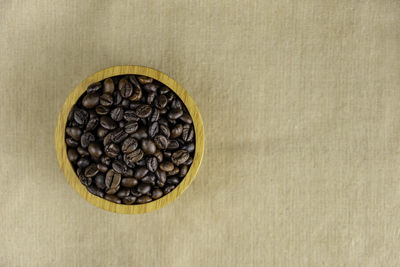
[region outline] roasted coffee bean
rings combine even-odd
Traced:
[[[77,149],[77,152],[82,156],[88,156],[89,154],[89,152],[85,149],[79,146]]]
[[[122,97],[124,98],[128,98],[132,95],[133,91],[133,87],[132,84],[126,79],[124,78],[120,80],[118,84],[118,88]]]
[[[114,92],[115,88],[115,86],[113,80],[111,78],[107,78],[106,80],[105,78],[103,85],[104,83],[104,87],[103,92],[106,93],[112,94]]]
[[[172,129],[171,133],[171,137],[170,135],[171,138],[176,138],[180,136],[182,134],[183,128],[182,124],[178,124]]]
[[[80,137],[82,133],[81,129],[80,129],[77,127],[67,127],[66,129],[66,133],[72,138],[77,141],[80,141]]]
[[[121,199],[114,195],[107,194],[103,197],[107,200],[118,204],[121,204]]]
[[[100,104],[106,107],[111,106],[113,104],[114,100],[112,95],[108,93],[104,93],[104,94],[100,96],[100,101],[99,99]]]
[[[92,194],[102,198],[104,197],[104,192],[101,190],[96,186],[92,184],[91,185],[86,187],[88,191]]]
[[[170,150],[175,150],[179,148],[179,144],[177,140],[169,140],[168,146],[167,149]]]
[[[161,117],[158,121],[160,125],[165,125],[163,126],[169,127],[168,121],[165,119],[167,118]]]
[[[93,134],[89,132],[87,132],[81,135],[81,141],[80,143],[83,148],[87,148],[90,143],[95,141],[95,138]]]
[[[137,198],[135,203],[140,204],[144,204],[152,201],[152,198],[150,196],[146,195],[145,195],[143,196],[142,196],[138,198]]]
[[[100,127],[97,128],[97,136],[101,139],[105,137],[105,136],[108,132],[108,130],[100,126]]]
[[[120,93],[120,91],[116,91],[113,93],[113,97],[114,105],[120,105],[123,99]]]
[[[146,162],[145,158],[143,158],[135,164],[138,166],[145,166],[146,164]]]
[[[168,110],[167,108],[163,108],[161,109],[160,110],[160,114],[165,114],[169,111]],[[166,122],[166,124],[168,124],[167,121],[163,118]]]
[[[155,172],[155,174],[157,179],[157,183],[159,182],[163,184],[166,182],[167,177],[166,172],[159,169]],[[163,186],[162,184],[161,188]]]
[[[129,80],[132,84],[134,88],[138,88],[141,89],[141,86],[137,79],[134,75],[131,75],[127,78],[129,78]]]
[[[120,143],[125,140],[128,136],[128,132],[127,134],[123,129],[120,128],[112,132],[111,139],[111,141],[116,143]]]
[[[183,113],[182,109],[172,109],[168,114],[168,118],[172,120],[176,120],[177,119],[183,115]]]
[[[110,117],[106,116],[102,116],[101,118],[100,116],[100,125],[104,128],[108,130],[112,130],[116,128],[117,126],[115,122],[116,121],[113,121]]]
[[[118,192],[116,194],[117,197],[122,198],[129,196],[130,192],[130,189],[126,188],[120,188]]]
[[[168,159],[171,157],[172,153],[173,152],[168,151],[164,151],[163,156]]]
[[[89,158],[83,157],[79,159],[76,164],[77,164],[78,167],[83,169],[89,166],[90,164],[90,160],[88,159]]]
[[[193,158],[192,157],[188,157],[190,158],[184,163],[182,164],[187,165],[191,165],[193,161]]]
[[[135,87],[132,94],[129,98],[129,100],[134,101],[138,101],[142,98],[143,94],[141,88],[137,87]]]
[[[138,122],[131,121],[126,124],[125,123],[124,130],[127,134],[131,134],[135,132],[135,130],[136,132],[139,126]]]
[[[170,89],[168,87],[164,86],[159,89],[160,94],[164,95],[165,94],[169,93],[170,91]]]
[[[140,167],[135,170],[134,178],[139,179],[143,178],[148,172],[148,169],[144,167]]]
[[[156,180],[156,178],[154,174],[149,174],[147,175],[141,179],[141,182],[153,185],[154,187]]]
[[[160,125],[159,127],[160,133],[166,137],[167,138],[169,138],[170,134],[170,130],[167,126],[163,125]]]
[[[138,146],[138,142],[134,138],[130,137],[123,141],[121,149],[123,153],[130,153],[134,151]]]
[[[93,143],[90,143],[88,147],[88,151],[93,158],[99,158],[102,154],[103,153],[102,148],[99,143],[95,142],[91,142]]]
[[[174,168],[174,164],[172,162],[166,161],[168,162],[162,162],[159,167],[160,167],[160,169],[166,172],[172,171]]]
[[[121,174],[117,173],[112,169],[107,172],[105,180],[106,190],[107,194],[114,194],[119,190],[120,186],[121,178]]]
[[[168,183],[166,184],[171,184],[175,185],[179,184],[180,180],[179,182],[179,178],[175,177],[172,177],[168,178],[166,182]]]
[[[137,149],[130,153],[126,154],[125,155],[125,159],[124,157],[125,162],[134,163],[138,162],[139,161],[143,158],[144,154],[142,150],[141,149]]]
[[[154,199],[158,199],[162,197],[163,195],[163,193],[161,189],[157,188],[153,190],[152,193],[151,197]]]
[[[154,142],[150,139],[142,139],[141,142],[141,147],[144,153],[147,154],[154,154],[156,151],[156,146]]]
[[[131,188],[131,195],[137,198],[138,196],[139,198],[142,194],[137,191],[136,186],[135,188]]]
[[[142,87],[145,91],[150,92],[155,92],[157,91],[157,87],[154,83],[150,83],[148,84],[144,84]]]
[[[121,161],[117,160],[113,162],[112,165],[113,170],[118,173],[121,174],[127,171],[128,168],[127,168],[126,164]]]
[[[167,176],[173,176],[178,174],[179,172],[179,168],[175,166],[173,170],[167,173]]]
[[[83,172],[82,169],[78,168],[77,170],[77,174],[80,181],[83,185],[87,186],[91,185],[92,181],[92,178],[88,177],[87,178],[84,174],[84,170]]]
[[[136,115],[140,118],[146,118],[151,115],[152,111],[152,110],[151,106],[144,104],[142,105],[140,105],[136,110]]]
[[[152,104],[156,96],[156,93],[154,92],[152,92],[148,94],[146,99],[146,103],[150,105]]]
[[[152,122],[149,127],[148,129],[148,133],[150,137],[154,137],[159,131],[159,126],[158,122],[154,121],[156,122]]]
[[[190,124],[185,124],[183,127],[182,135],[182,139],[186,142],[190,142],[193,138],[194,137],[194,133],[193,129]]]
[[[153,122],[158,121],[159,119],[160,114],[159,109],[155,108],[153,110],[152,116],[151,114],[150,121]]]
[[[129,168],[129,166],[126,167],[128,167],[127,170],[122,173],[124,177],[129,177],[133,176],[134,172],[133,173],[133,169]]]
[[[188,151],[190,153],[194,152],[195,148],[195,147],[194,143],[190,143],[184,146],[182,146],[182,149]]]
[[[155,105],[158,109],[162,109],[166,107],[168,103],[168,101],[165,95],[160,95],[156,98]]]
[[[159,163],[163,161],[163,153],[160,151],[156,151],[154,154],[154,155]]]
[[[151,186],[148,184],[144,183],[140,183],[137,187],[137,191],[142,194],[146,194],[150,192],[151,190]]]
[[[179,173],[179,177],[185,177],[188,171],[188,166],[186,165],[184,165],[180,167]]]
[[[78,142],[75,140],[71,138],[67,138],[66,140],[66,144],[70,147],[76,147],[78,146]]]
[[[168,185],[170,186],[166,186],[164,189],[164,194],[168,194],[169,193],[175,189],[175,186],[173,185]]]
[[[176,120],[168,118],[168,121],[170,125],[175,125],[176,124]]]
[[[100,105],[96,107],[95,110],[98,115],[104,115],[108,114],[110,110],[109,108],[105,106]]]
[[[98,82],[94,83],[88,86],[87,91],[88,94],[96,92],[100,89],[102,88],[102,86],[101,82]]]
[[[153,82],[153,79],[149,77],[145,76],[138,76],[137,79],[141,84],[148,84]]]
[[[111,158],[107,156],[103,155],[101,158],[101,163],[107,166],[109,166],[111,163]]]
[[[86,94],[82,100],[82,105],[86,108],[90,109],[93,108],[98,105],[100,98],[98,93],[88,93],[87,96]]]
[[[158,166],[158,162],[156,157],[149,157],[147,160],[147,169],[152,172],[155,172],[157,170]]]
[[[96,117],[92,117],[94,118],[90,118],[86,126],[86,131],[90,131],[94,130],[97,126],[99,122],[99,119]]]
[[[174,98],[174,92],[173,94],[170,90],[170,92],[166,94],[166,95],[168,102],[172,102]]]
[[[79,157],[79,155],[77,151],[75,150],[77,149],[70,148],[72,149],[68,149],[67,154],[68,158],[71,162],[75,162]]]
[[[139,121],[140,118],[137,116],[136,115],[135,111],[131,110],[128,110],[124,112],[123,118],[127,121],[129,122],[130,121]]]
[[[81,125],[84,124],[86,124],[89,118],[89,113],[86,111],[82,109],[76,109],[74,113],[74,118],[75,122]]]
[[[107,172],[108,171],[108,167],[106,165],[99,163],[96,165],[99,171],[103,173]]]
[[[183,108],[182,102],[180,100],[176,99],[174,99],[171,103],[171,108],[173,109],[177,109],[182,110]]]
[[[123,119],[124,111],[122,107],[117,107],[113,109],[112,109],[110,113],[110,117],[115,121],[121,121]]]
[[[95,176],[94,180],[96,185],[99,189],[104,190],[106,188],[105,181],[105,175],[101,173],[99,173]]]
[[[95,164],[93,164],[89,165],[89,166],[85,168],[84,175],[89,178],[93,177],[97,174],[99,170],[97,168]]]
[[[136,201],[136,197],[132,196],[127,196],[123,198],[122,201],[124,204],[130,205],[134,203]]]
[[[192,122],[192,119],[189,114],[185,112],[179,119],[188,124],[192,124],[193,120]]]
[[[121,183],[122,186],[129,188],[131,188],[137,185],[138,183],[137,179],[133,178],[122,178]]]
[[[190,153],[185,150],[179,150],[175,152],[174,152],[171,157],[171,161],[175,164],[174,165],[178,166],[182,164],[188,160],[190,156],[189,154]]]
[[[167,149],[168,145],[169,147],[169,142],[167,138],[165,136],[161,135],[156,135],[153,140],[154,140],[154,142],[157,148],[163,150],[163,149]]]
[[[114,143],[109,143],[111,144],[106,145],[104,148],[105,153],[108,157],[113,158],[117,157],[120,151],[120,149],[118,145]]]
[[[140,140],[148,137],[148,135],[146,129],[142,127],[143,128],[139,128],[136,132],[131,135],[133,137],[138,140]]]
[[[125,121],[120,121],[118,124],[118,125],[120,128],[124,128],[125,126]]]

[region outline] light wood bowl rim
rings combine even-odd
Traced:
[[[204,152],[204,128],[202,119],[196,104],[185,89],[170,77],[159,71],[148,67],[140,66],[113,66],[97,72],[93,74],[81,82],[71,93],[66,100],[59,115],[55,135],[55,145],[58,161],[63,172],[70,185],[77,191],[79,195],[92,204],[107,211],[124,214],[138,214],[145,213],[159,209],[175,200],[180,195],[185,191],[194,179],[200,166]],[[148,76],[161,82],[170,88],[179,96],[186,106],[192,118],[195,131],[195,145],[196,147],[193,162],[187,174],[179,185],[173,191],[159,199],[146,204],[136,205],[129,205],[117,204],[96,196],[88,192],[85,186],[81,184],[67,157],[67,153],[65,141],[65,129],[68,115],[72,107],[90,84],[103,80],[109,77],[121,75],[128,75],[130,74]]]

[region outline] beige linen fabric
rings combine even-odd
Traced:
[[[396,0],[272,1],[155,1],[24,1],[2,0],[0,4],[0,238],[0,266],[400,266],[400,2]],[[91,74],[110,65],[147,65],[164,72],[180,83],[194,98],[204,119],[206,146],[203,163],[195,181],[179,199],[162,209],[148,214],[135,216],[114,214],[92,206],[79,196],[67,182],[58,166],[54,146],[54,131],[59,110],[73,88]]]

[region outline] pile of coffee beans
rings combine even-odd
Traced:
[[[80,181],[90,193],[116,203],[131,204],[140,204],[147,203],[160,198],[169,193],[179,184],[186,175],[192,163],[195,149],[195,134],[192,119],[184,104],[174,92],[163,84],[149,77],[143,76],[128,75],[111,77],[104,80],[90,85],[74,106],[69,114],[65,132],[66,134],[67,155]]]

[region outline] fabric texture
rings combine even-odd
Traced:
[[[2,0],[0,4],[0,149],[0,266],[292,266],[400,266],[400,4],[398,0],[268,1],[185,1],[181,0],[111,1],[24,1]],[[171,204],[157,211],[143,215],[118,215],[94,207],[79,196],[67,182],[57,163],[54,141],[54,133],[58,114],[66,98],[76,85],[92,73],[113,65],[141,65],[158,69],[177,80],[195,100],[203,117],[206,136],[204,160],[196,178],[187,191]]]

